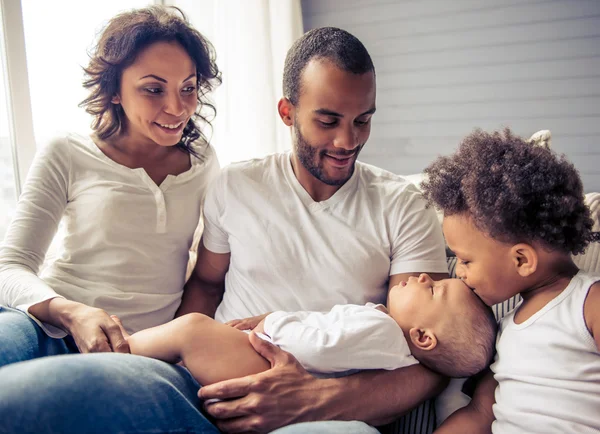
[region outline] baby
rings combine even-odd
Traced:
[[[269,363],[252,348],[246,334],[238,329],[251,329],[260,336],[294,355],[308,371],[320,374],[331,374],[362,369],[395,369],[420,362],[429,368],[446,376],[461,377],[472,375],[485,369],[492,359],[497,325],[491,310],[460,279],[432,280],[426,273],[391,288],[388,297],[388,308],[370,303],[366,305],[336,305],[328,312],[276,312],[223,324],[199,313],[185,315],[163,325],[138,332],[128,337],[131,353],[155,358],[172,363],[182,362],[200,384],[204,385],[260,372],[270,368]]]

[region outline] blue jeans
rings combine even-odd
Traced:
[[[0,306],[0,433],[187,433],[215,433],[219,432],[200,411],[197,395],[200,386],[184,368],[145,357],[112,353],[78,354],[72,338],[56,339],[48,337],[38,325],[21,312]],[[294,425],[277,430],[277,434],[312,433],[378,433],[375,429],[361,422],[320,422]]]

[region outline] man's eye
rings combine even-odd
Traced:
[[[319,121],[320,124],[325,127],[330,127],[334,126],[337,122],[336,121],[328,122],[323,121]]]

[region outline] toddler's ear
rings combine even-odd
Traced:
[[[538,264],[538,255],[534,247],[525,243],[521,243],[513,246],[510,251],[511,258],[517,272],[522,277],[527,277],[531,275],[536,271]]]
[[[437,338],[431,329],[421,329],[414,327],[409,330],[409,335],[412,343],[419,349],[425,351],[433,350],[437,345]]]

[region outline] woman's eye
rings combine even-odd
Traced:
[[[161,88],[146,88],[144,89],[147,93],[154,94],[159,94],[163,91],[162,90]]]
[[[195,86],[189,86],[182,89],[182,92],[188,94],[195,92],[196,88]]]

